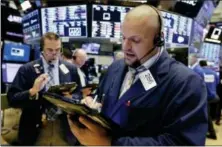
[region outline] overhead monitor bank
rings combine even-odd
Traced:
[[[47,32],[54,32],[58,34],[63,37],[74,37],[72,38],[79,37],[87,37],[87,9],[86,5],[77,5],[75,6],[70,6],[54,7],[42,8],[41,11],[42,32],[44,34]]]
[[[120,26],[126,14],[132,7],[117,6],[105,5],[92,5],[92,32],[91,36],[95,38],[121,38],[121,33]]]
[[[22,19],[23,31],[24,37],[24,41],[27,41],[38,38],[41,36],[41,31],[40,24],[39,11],[37,10],[35,10],[23,16]]]

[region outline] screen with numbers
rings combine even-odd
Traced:
[[[189,44],[190,37],[191,33],[192,25],[192,19],[187,17],[182,16],[175,14],[169,12],[161,11],[161,14],[163,18],[164,32],[165,39],[166,45],[167,48],[176,47],[188,46]]]
[[[41,35],[40,23],[39,16],[39,11],[37,10],[35,10],[31,12],[26,15],[25,14],[22,18],[23,31],[24,37],[24,41],[33,40],[31,39],[39,38]]]
[[[208,0],[205,0],[203,5],[200,10],[197,16],[195,17],[197,18],[194,18],[198,23],[204,27],[206,27],[208,23],[209,23],[215,8],[215,7],[212,1]]]
[[[86,5],[80,5],[76,6],[72,6],[56,7],[42,8],[41,11],[42,31],[43,34],[47,32],[54,32],[58,34],[63,37],[87,37],[87,10]]]
[[[101,38],[121,38],[121,33],[120,26],[126,14],[132,7],[115,6],[101,5],[93,5],[92,10],[92,37]]]
[[[201,57],[202,57],[208,61],[211,62],[213,62],[215,67],[219,68],[219,61],[220,63],[219,59],[221,46],[220,44],[216,44],[204,42],[201,49]]]

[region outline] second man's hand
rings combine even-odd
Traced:
[[[98,110],[99,109],[102,107],[102,104],[95,101],[96,102],[94,102],[92,97],[88,96],[86,97],[85,98],[81,100],[81,103],[86,105],[91,108],[94,109]]]
[[[48,74],[42,74],[37,78],[36,78],[32,88],[29,90],[30,96],[34,96],[35,95],[40,91],[41,91],[41,90],[45,85],[48,81]]]

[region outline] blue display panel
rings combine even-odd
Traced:
[[[99,54],[100,46],[100,44],[94,43],[84,43],[86,44],[82,44],[82,48],[88,53],[93,54]]]
[[[187,17],[182,16],[175,14],[169,12],[161,11],[161,14],[163,18],[164,32],[166,46],[167,48],[178,47],[188,47],[190,38],[192,26],[192,19]]]
[[[221,46],[220,44],[216,44],[204,42],[201,49],[201,54],[200,52],[201,57],[208,61],[209,62],[213,63],[212,64],[211,67],[212,67],[217,71],[219,71],[219,67],[220,61],[219,62],[220,52]]]
[[[202,26],[195,21],[193,23],[192,34],[190,38],[190,40],[189,53],[199,53],[200,51],[201,45],[203,41],[204,29]]]
[[[42,8],[41,11],[42,31],[43,34],[47,32],[54,32],[61,36],[70,37],[87,37],[87,10],[86,5],[80,5],[76,6],[72,6],[58,7]]]
[[[4,83],[12,83],[19,69],[23,64],[6,63],[5,63],[2,63],[2,79]]]
[[[4,61],[9,61],[24,62],[28,62],[30,59],[30,46],[25,44],[12,42],[8,41],[4,41],[4,45],[3,58]]]
[[[132,7],[115,6],[105,5],[93,5],[92,8],[92,32],[91,36],[97,38],[121,38],[121,31],[120,29],[121,23],[123,20],[126,14]]]
[[[210,19],[212,16],[213,12],[215,8],[215,7],[212,1],[210,0],[205,0],[202,7],[201,8],[198,14],[194,20],[196,20],[199,24],[205,28],[210,21]]]
[[[41,36],[40,22],[39,17],[39,11],[37,10],[35,10],[31,12],[24,16],[23,15],[22,21],[23,27],[24,41],[26,41],[38,38]]]

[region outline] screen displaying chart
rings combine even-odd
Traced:
[[[58,34],[63,37],[87,37],[87,10],[86,5],[80,5],[76,6],[72,6],[58,7],[42,8],[41,10],[42,30],[43,34],[47,32],[54,32]]]
[[[39,11],[37,10],[35,10],[31,12],[24,16],[23,16],[22,20],[23,30],[24,37],[24,41],[26,41],[38,38],[41,36],[40,22],[39,17]]]
[[[92,37],[101,38],[121,38],[121,31],[120,29],[121,23],[123,20],[126,14],[132,7],[115,6],[101,5],[93,5],[92,10]]]
[[[169,12],[161,11],[161,14],[163,18],[164,31],[165,41],[167,45],[168,48],[180,46],[188,46],[189,44],[190,37],[191,33],[192,25],[192,19],[190,18],[175,14]]]

